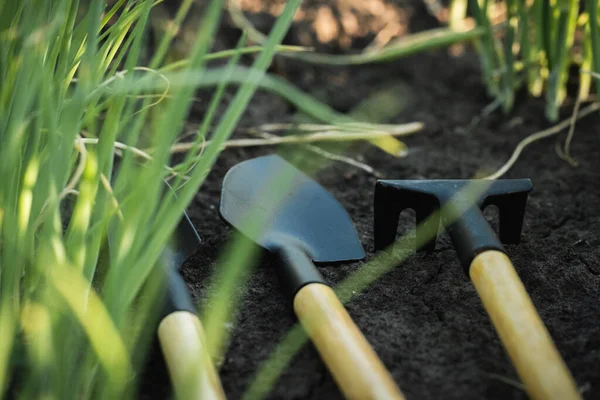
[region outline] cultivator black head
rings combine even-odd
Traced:
[[[528,194],[533,188],[531,179],[492,180],[378,180],[375,190],[374,215],[374,229],[375,249],[380,250],[395,242],[398,220],[401,212],[406,209],[413,209],[416,215],[417,229],[417,243],[421,244],[418,250],[434,251],[440,223],[443,223],[451,237],[462,263],[470,263],[475,253],[485,249],[497,249],[503,251],[502,246],[491,227],[484,218],[482,212],[489,204],[497,206],[499,213],[499,237],[501,242],[509,244],[519,243]]]

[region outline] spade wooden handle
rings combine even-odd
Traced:
[[[531,398],[536,399],[558,399],[562,400],[581,399],[574,380],[559,353],[508,257],[502,252],[490,250],[478,254],[470,265],[470,276],[499,336]]]
[[[359,400],[382,399],[405,399],[394,380],[363,335],[357,327],[331,288],[321,283],[312,283],[302,287],[294,297],[294,309],[299,319],[331,373],[338,386],[346,398]]]
[[[158,329],[158,336],[176,395],[178,400],[222,400],[226,398],[217,373],[204,344],[204,333],[200,321],[196,315],[187,311],[176,311],[166,316],[160,323]]]

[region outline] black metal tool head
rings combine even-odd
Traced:
[[[395,242],[399,214],[407,208],[415,211],[417,226],[417,242],[424,244],[419,250],[432,251],[435,247],[441,220],[448,219],[450,215],[458,209],[464,210],[454,221],[446,227],[463,262],[470,262],[472,254],[468,254],[473,247],[479,249],[501,247],[492,229],[483,216],[482,212],[488,205],[496,205],[499,213],[499,238],[502,243],[517,244],[520,240],[528,193],[534,188],[530,179],[506,179],[493,181],[487,180],[380,180],[376,183],[374,207],[374,237],[376,250],[380,250]],[[467,185],[477,194],[475,198],[467,198],[465,192]],[[428,218],[437,210],[446,211],[438,214],[438,218]]]
[[[163,261],[169,266],[177,270],[183,263],[186,259],[194,253],[201,242],[201,239],[193,223],[185,211],[182,216],[175,229],[168,241],[163,252]],[[168,193],[172,193],[176,197],[177,197],[171,186],[164,180],[164,190],[162,195],[164,196]]]
[[[246,236],[269,251],[288,242],[302,249],[313,262],[337,262],[363,259],[365,254],[356,230],[349,215],[339,202],[319,184],[277,155],[269,155],[241,162],[229,170],[223,181],[220,208],[220,214],[223,219]],[[267,217],[259,232],[245,223],[245,219],[254,213]],[[283,188],[273,185],[273,179],[283,179]]]
[[[170,268],[178,269],[184,262],[184,261],[194,253],[201,242],[200,237],[188,215],[184,211],[184,213],[175,230],[171,236],[163,252],[163,258]]]
[[[194,253],[202,241],[193,223],[185,211],[182,216],[175,229],[162,252],[161,259],[164,264],[166,275],[166,296],[161,319],[174,312],[179,311],[186,311],[192,313],[196,313],[196,307],[183,278],[179,273],[179,269],[188,258]],[[168,190],[171,190],[170,186],[166,184]]]

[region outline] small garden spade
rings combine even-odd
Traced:
[[[418,226],[416,230],[417,242],[421,249],[432,250],[435,246],[439,226],[441,220],[452,241],[465,272],[470,277],[499,336],[530,396],[535,399],[581,399],[575,383],[517,274],[501,243],[519,243],[528,193],[533,189],[530,179],[494,180],[380,180],[376,183],[374,206],[374,233],[376,250],[382,250],[395,241],[399,216],[402,210],[410,208],[415,211]],[[499,211],[499,239],[481,211],[492,204],[497,206]]]
[[[313,263],[329,263],[364,259],[365,254],[351,219],[344,209],[324,188],[278,156],[265,156],[242,162],[228,171],[223,182],[220,210],[221,217],[243,234],[276,256],[280,264],[277,270],[283,288],[292,303],[296,314],[345,397],[351,399],[404,399],[402,394],[384,365],[351,318],[333,291],[327,284]]]

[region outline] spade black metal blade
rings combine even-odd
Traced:
[[[178,224],[170,238],[163,252],[163,260],[170,267],[177,269],[181,266],[186,259],[193,254],[201,242],[201,239],[191,220],[185,210]],[[163,196],[170,192],[176,198],[177,196],[167,181],[163,181],[165,186]]]
[[[168,267],[178,269],[184,262],[184,261],[194,253],[201,242],[200,237],[188,215],[184,212],[182,217],[163,252],[163,259],[168,265]]]
[[[284,240],[292,241],[306,252],[313,262],[337,262],[363,259],[366,255],[350,216],[342,206],[331,194],[315,181],[277,155],[271,155],[245,161],[231,168],[224,178],[219,212],[222,218],[246,236],[265,248],[270,249],[273,243]],[[247,220],[252,214],[264,216],[259,231],[247,224]],[[283,187],[272,185],[274,179],[283,179]]]

